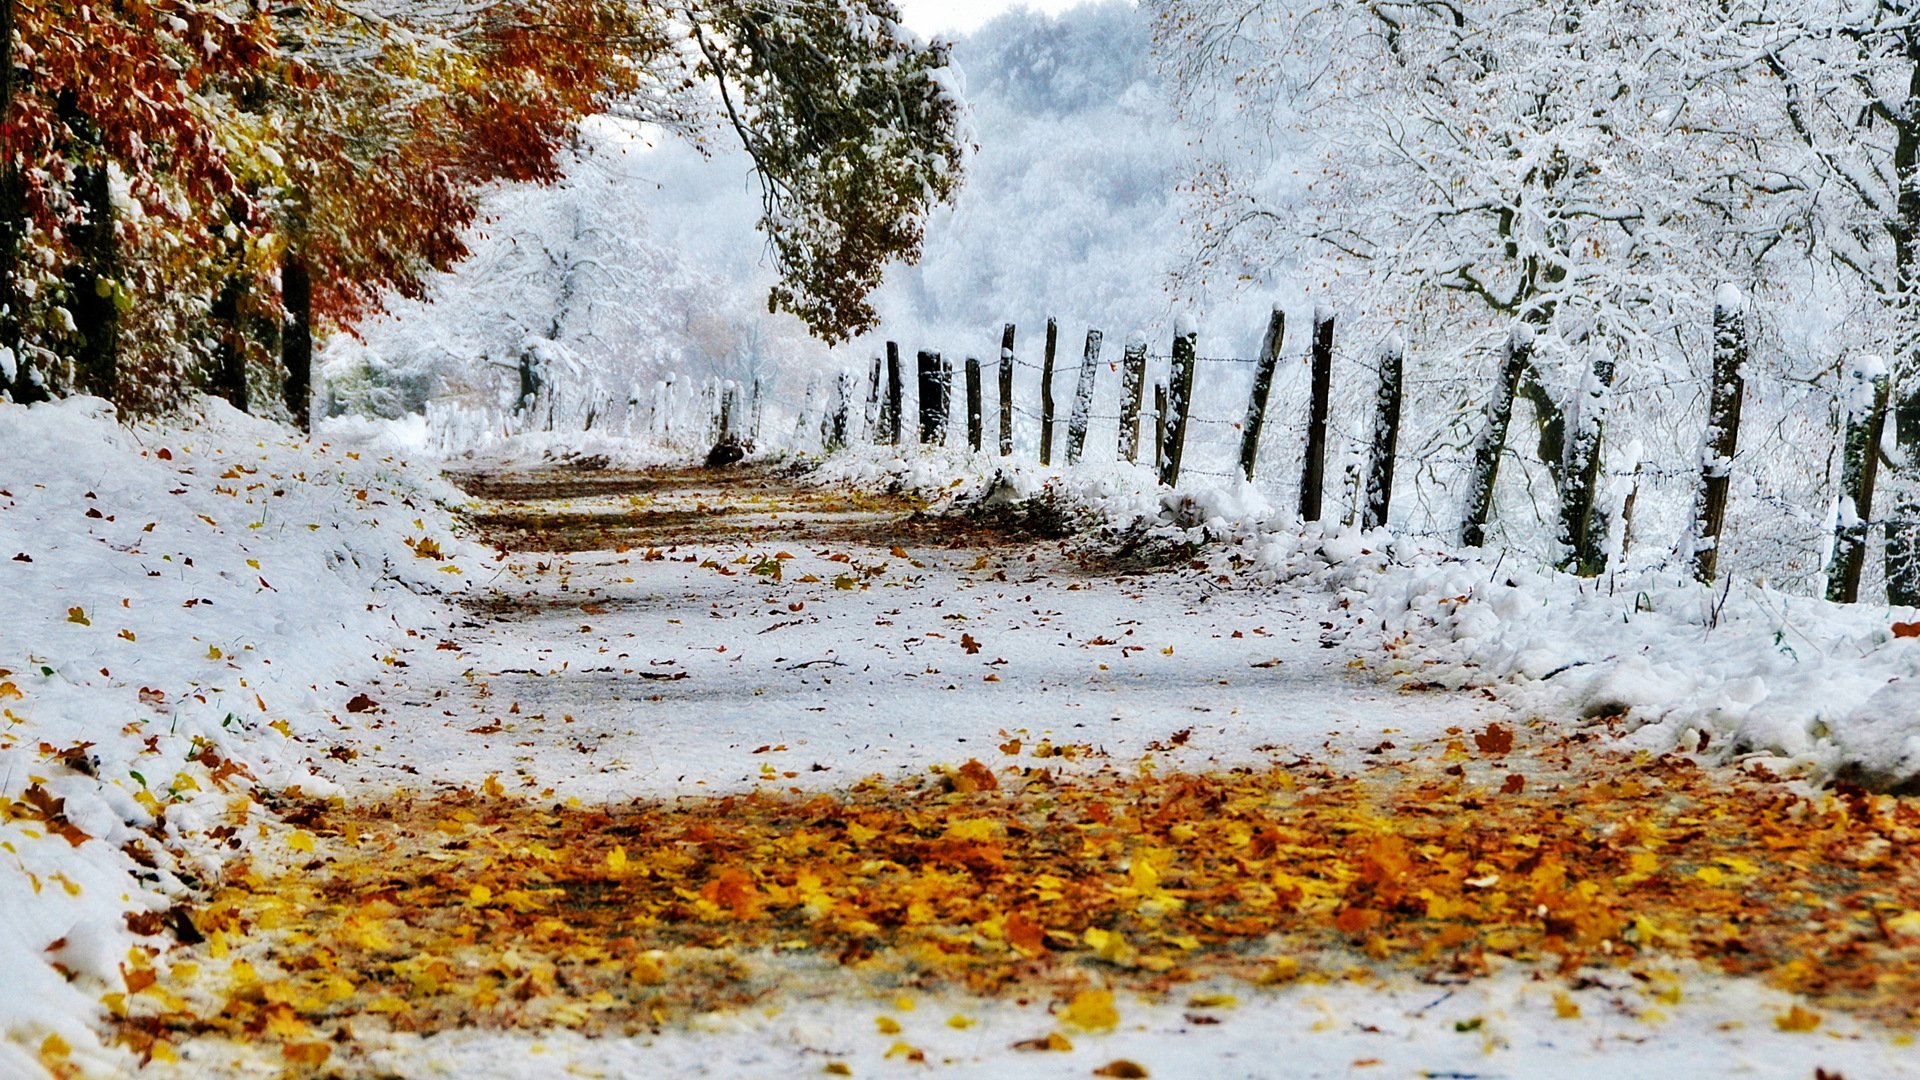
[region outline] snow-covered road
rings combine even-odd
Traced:
[[[561,528],[516,527],[514,539],[565,549],[612,539],[628,551],[516,551],[471,601],[476,617],[446,642],[421,641],[387,682],[367,689],[386,711],[352,734],[368,768],[348,775],[362,783],[477,785],[495,773],[509,789],[549,790],[589,802],[756,786],[842,786],[867,775],[992,756],[1009,739],[1061,748],[1077,762],[1128,764],[1151,748],[1179,747],[1178,764],[1199,768],[1365,749],[1388,739],[1407,744],[1484,722],[1474,698],[1406,695],[1349,666],[1349,654],[1322,646],[1318,611],[1262,593],[1220,589],[1195,570],[1121,575],[1081,567],[1053,544],[905,521],[911,508],[889,502],[850,512],[844,500],[755,480],[730,489],[723,475],[686,474],[667,487],[607,478],[600,487],[553,484],[565,499],[485,505],[494,524],[547,520]]]

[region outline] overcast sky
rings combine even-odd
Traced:
[[[922,35],[949,35],[971,31],[995,15],[1015,7],[1023,7],[1050,12],[1057,12],[1086,3],[1090,0],[1025,0],[1019,3],[1012,0],[898,0],[907,24]]]

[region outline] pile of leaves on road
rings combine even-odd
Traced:
[[[1495,725],[1410,756],[1383,742],[1366,768],[1338,772],[1305,758],[1204,774],[1110,767],[1080,748],[1006,738],[995,759],[829,793],[795,788],[796,773],[765,764],[759,792],[592,809],[510,797],[492,780],[481,791],[371,805],[303,804],[289,812],[291,858],[272,871],[239,859],[193,921],[204,942],[172,954],[164,977],[131,976],[132,996],[111,1000],[135,1049],[164,1055],[182,1035],[212,1032],[281,1042],[291,1063],[319,1064],[369,1024],[420,1033],[470,1027],[636,1032],[783,994],[944,991],[1058,1001],[1063,1024],[1122,990],[1155,995],[1238,981],[1248,987],[1406,972],[1447,982],[1520,961],[1573,987],[1609,978],[1630,985],[1673,959],[1693,960],[1807,995],[1813,1005],[1772,1019],[1787,1030],[1813,1030],[1829,1008],[1904,1027],[1920,1017],[1920,866],[1904,855],[1920,837],[1920,805],[1855,791],[1812,795],[1761,775],[1704,769],[1683,757],[1597,755],[1592,734],[1515,749],[1515,730]]]

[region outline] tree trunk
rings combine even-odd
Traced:
[[[44,399],[44,391],[31,376],[23,345],[23,328],[17,287],[19,248],[25,229],[24,181],[15,165],[10,136],[0,138],[0,392],[10,395],[17,403]],[[0,133],[4,133],[13,109],[14,95],[13,28],[15,0],[0,0]]]
[[[1197,358],[1197,330],[1188,324],[1177,329],[1172,351],[1172,363],[1164,412],[1165,420],[1162,442],[1160,483],[1168,487],[1177,486],[1182,464],[1184,445],[1192,404],[1192,394]]]
[[[1055,408],[1053,381],[1057,351],[1058,329],[1056,320],[1049,318],[1047,326],[1041,380],[1041,407],[1040,462],[1041,466],[1050,466],[1052,461]]]
[[[314,345],[311,275],[302,257],[291,251],[283,264],[281,277],[283,304],[286,314],[285,330],[282,340],[282,360],[285,371],[284,398],[289,412],[302,432],[310,433],[312,428],[311,408],[312,368]],[[523,367],[523,394],[527,391]]]
[[[69,306],[79,338],[73,357],[82,390],[110,401],[118,401],[121,336],[120,313],[124,295],[114,223],[109,171],[104,160],[75,169],[75,187],[86,217],[84,223],[71,227],[68,232],[79,258],[67,271],[66,278],[70,289]]]
[[[1384,527],[1389,520],[1403,398],[1404,345],[1396,338],[1386,343],[1381,350],[1373,439],[1361,528],[1368,530]]]
[[[1082,457],[1089,428],[1099,360],[1103,344],[1103,331],[1090,329],[1087,337],[1068,428],[1067,464],[1076,464]]]
[[[236,276],[226,280],[210,308],[210,315],[215,327],[215,366],[212,382],[213,391],[240,412],[249,412],[249,399],[245,363],[247,353],[244,329],[240,314],[240,305],[246,289],[245,281]]]
[[[1285,313],[1276,305],[1272,311],[1269,324],[1260,349],[1243,429],[1240,460],[1242,470],[1249,483],[1254,479],[1266,413],[1273,381],[1284,343]]]
[[[1592,367],[1593,385],[1574,420],[1574,432],[1562,470],[1561,541],[1567,553],[1561,566],[1583,577],[1595,577],[1605,571],[1605,543],[1607,528],[1603,514],[1596,522],[1595,506],[1602,462],[1602,450],[1607,404],[1615,374],[1615,364],[1609,353],[1601,352]]]
[[[1730,483],[1732,461],[1736,453],[1744,387],[1742,370],[1746,360],[1745,317],[1743,302],[1736,289],[1726,285],[1716,299],[1713,372],[1707,432],[1702,451],[1702,476],[1695,530],[1694,577],[1701,582],[1712,583],[1716,577]]]
[[[1306,449],[1299,503],[1300,518],[1304,522],[1318,522],[1322,517],[1331,385],[1331,373],[1335,316],[1329,311],[1323,309],[1315,311],[1311,357],[1311,398]]]
[[[1870,390],[1855,388],[1866,401],[1857,400],[1849,411],[1842,474],[1842,486],[1833,559],[1829,569],[1827,599],[1840,603],[1853,603],[1858,601],[1872,519],[1872,506],[1889,395],[1890,382],[1883,369],[1866,375],[1871,379]]]
[[[1514,400],[1522,377],[1531,359],[1533,337],[1531,328],[1517,326],[1507,345],[1505,358],[1493,394],[1487,405],[1487,423],[1476,446],[1473,466],[1468,478],[1467,509],[1461,532],[1461,544],[1467,547],[1483,547],[1486,541],[1486,528],[1490,520],[1498,472],[1511,422]]]
[[[1915,307],[1920,291],[1920,227],[1920,35],[1909,29],[1903,34],[1904,58],[1909,67],[1907,96],[1893,123],[1896,134],[1893,161],[1898,191],[1894,228],[1898,312],[1908,343],[1898,361],[1902,395],[1896,411],[1895,443],[1906,449],[1906,458],[1920,452],[1920,389],[1915,389],[1917,357],[1913,339],[1920,336]],[[1920,507],[1912,506],[1912,478],[1902,476],[1913,468],[1905,459],[1892,467],[1897,494],[1904,497],[1887,523],[1884,564],[1889,604],[1897,606],[1920,606]]]

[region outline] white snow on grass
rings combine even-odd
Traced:
[[[436,591],[461,587],[481,554],[456,540],[437,500],[454,492],[393,460],[308,446],[281,429],[209,401],[193,422],[121,427],[106,404],[84,397],[31,408],[0,404],[0,739],[0,967],[8,993],[0,995],[0,1074],[21,1077],[51,1035],[95,1075],[125,1070],[123,1055],[100,1047],[92,1025],[106,1016],[103,996],[126,991],[123,974],[148,962],[126,913],[164,911],[188,894],[183,878],[213,874],[221,864],[198,834],[241,816],[252,788],[328,790],[312,770],[313,746],[345,715],[350,688],[384,666],[395,641],[440,622]],[[55,799],[78,845],[48,827]]]

